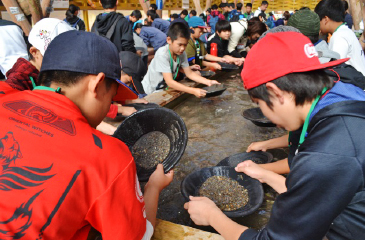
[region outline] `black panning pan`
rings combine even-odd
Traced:
[[[169,139],[170,143],[170,150],[166,159],[162,162],[165,172],[166,173],[172,169],[178,162],[184,153],[188,139],[188,132],[184,122],[178,114],[171,110],[166,108],[161,107],[157,108],[144,109],[134,113],[125,119],[118,127],[113,136],[124,142],[129,147],[130,151],[139,138],[146,134],[155,131],[163,132]],[[137,165],[137,174],[140,181],[148,181],[150,175],[154,172],[155,168],[149,169],[145,169]]]
[[[224,71],[238,70],[240,68],[237,65],[233,64],[226,63],[222,62],[218,62],[219,65],[221,65],[221,70]]]
[[[200,72],[202,77],[208,78],[214,76],[215,74],[215,72],[208,70],[210,71],[202,71]]]
[[[205,87],[201,88],[207,91],[205,98],[206,96],[206,98],[211,97],[218,96],[222,94],[226,89],[226,87],[222,84],[214,84],[214,85],[207,87]]]
[[[245,152],[232,155],[220,161],[217,165],[218,166],[226,166],[235,167],[240,163],[246,160],[251,160],[256,163],[259,164],[263,164],[271,162],[273,160],[273,156],[271,153],[259,151],[255,151],[257,152]]]
[[[234,168],[225,166],[216,166],[218,167],[203,168],[190,174],[182,181],[181,186],[181,190],[182,194],[187,201],[189,201],[189,196],[198,196],[198,193],[201,186],[209,177],[216,176],[223,176],[228,177],[234,180],[238,181],[238,183],[246,188],[248,192],[249,200],[247,204],[243,207],[234,211],[224,211],[223,213],[230,217],[241,217],[252,213],[259,208],[263,201],[264,193],[262,185],[259,181],[248,176],[243,173],[239,173],[234,170]]]
[[[242,114],[244,118],[248,119],[249,120],[256,125],[262,127],[275,127],[276,125],[269,120],[269,119],[264,116],[260,108],[253,108],[245,110],[244,110]]]
[[[145,109],[152,108],[159,108],[160,106],[160,105],[153,103],[145,103],[147,104],[141,103],[134,103],[130,104],[127,104],[123,106],[129,107],[133,107],[138,111]]]

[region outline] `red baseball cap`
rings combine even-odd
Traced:
[[[254,47],[250,50],[244,63],[244,67],[241,74],[245,89],[250,89],[291,73],[302,72],[306,72],[331,67],[345,62],[349,60],[349,58],[333,61],[323,64],[320,63],[317,52],[314,46],[309,39],[301,33],[293,32],[281,32],[268,34],[254,45]]]

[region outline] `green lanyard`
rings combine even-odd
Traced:
[[[177,58],[177,67],[176,72],[174,77],[173,75],[173,79],[175,80],[178,74],[179,69],[180,59],[178,55]],[[171,59],[170,64],[171,71],[173,74],[173,62],[174,62],[171,54],[170,49],[168,49],[170,57],[170,61]]]
[[[346,24],[347,23],[345,23],[341,24],[340,26],[338,26],[334,32],[334,33],[342,26]]]
[[[327,90],[326,86],[322,91],[321,95],[318,95],[312,104],[310,109],[309,113],[308,113],[304,123],[303,128],[301,133],[299,142],[298,146],[298,150],[299,148],[304,141],[306,137],[307,131],[309,124],[309,120],[312,113],[319,100],[323,94],[327,91]]]
[[[33,90],[46,90],[54,92],[59,93],[61,92],[61,88],[59,86],[57,89],[49,88],[51,87],[41,86],[37,86],[34,81],[32,77],[29,77],[31,81],[33,86]]]

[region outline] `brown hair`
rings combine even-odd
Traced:
[[[289,19],[291,16],[289,12],[287,11],[286,10],[283,14],[283,16],[285,20],[289,20]]]
[[[261,36],[267,29],[265,24],[263,22],[259,21],[253,21],[249,20],[248,23],[248,27],[246,33],[247,36],[251,36],[257,33],[258,34]]]

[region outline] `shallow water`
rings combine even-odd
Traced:
[[[214,166],[220,161],[226,157],[237,153],[244,152],[251,142],[265,140],[284,135],[286,131],[276,128],[265,128],[259,127],[242,117],[243,110],[258,106],[251,102],[247,92],[243,87],[242,82],[239,76],[239,71],[217,73],[212,79],[216,79],[225,84],[227,90],[220,96],[209,98],[199,99],[193,96],[190,97],[174,109],[184,120],[188,130],[189,140],[184,155],[174,169],[175,175],[173,182],[161,193],[158,212],[158,218],[176,223],[194,227],[210,231],[214,230],[209,227],[200,227],[193,224],[187,212],[183,207],[185,200],[180,191],[181,182],[188,174],[201,168]],[[262,206],[255,212],[251,215],[233,220],[252,228],[259,229],[266,225],[270,216],[270,211],[273,203],[277,195],[270,187],[264,184],[265,197]],[[270,151],[274,156],[274,160],[282,159],[287,157],[287,150],[283,149]]]

